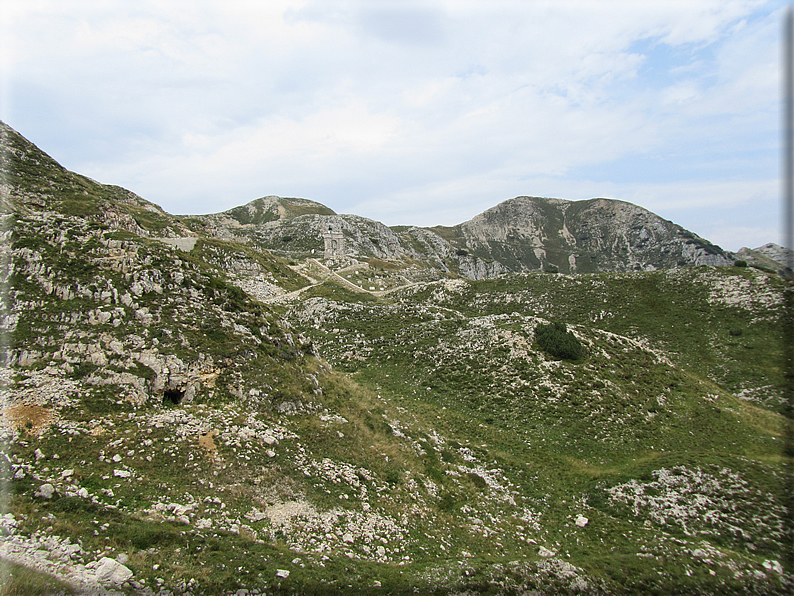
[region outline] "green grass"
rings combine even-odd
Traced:
[[[56,594],[70,595],[75,593],[74,589],[68,584],[54,577],[17,564],[0,557],[0,596],[52,596]]]
[[[512,312],[596,328],[647,341],[649,345],[664,351],[678,365],[718,384],[731,392],[749,391],[752,400],[779,411],[783,378],[779,368],[781,333],[779,307],[763,308],[761,318],[745,308],[710,301],[711,286],[715,283],[745,283],[749,295],[758,292],[781,293],[783,283],[780,277],[755,274],[744,268],[718,268],[703,267],[682,270],[619,274],[598,274],[562,277],[533,274],[508,276],[471,283],[469,289],[446,298],[436,304],[469,315],[508,314]],[[411,297],[411,301],[420,302],[432,297],[431,291],[420,291]],[[738,330],[742,335],[731,335]]]
[[[173,216],[153,211],[144,207],[129,207],[128,209],[137,224],[144,229],[153,232],[159,232],[174,223]]]
[[[305,327],[333,363],[354,374],[357,381],[433,424],[441,433],[472,444],[482,442],[521,488],[523,497],[540,500],[546,519],[556,519],[561,530],[572,494],[590,495],[592,514],[616,526],[602,537],[608,546],[621,543],[624,532],[640,528],[658,542],[669,529],[645,529],[640,518],[604,505],[603,490],[631,479],[653,479],[652,471],[682,466],[712,471],[716,465],[734,471],[758,493],[748,499],[741,527],[752,536],[761,494],[774,495],[775,502],[782,503],[782,416],[731,395],[730,375],[715,376],[715,368],[698,364],[699,359],[718,364],[731,337],[728,324],[742,314],[734,307],[707,305],[704,286],[687,289],[683,281],[665,282],[663,272],[612,276],[556,277],[518,276],[473,283],[461,292],[439,296],[432,287],[398,296],[401,304],[336,305],[320,317],[321,328]],[[608,578],[622,585],[640,585],[655,593],[727,584],[726,593],[738,593],[742,582],[696,573],[679,581],[683,558],[658,565],[628,552],[632,565],[627,567],[601,542],[585,546],[563,531],[555,534],[574,559],[589,569],[609,569]],[[542,373],[543,356],[533,348],[533,315],[574,318],[589,354],[584,362],[562,363]],[[474,503],[482,481],[467,475],[468,483],[449,484],[446,472],[455,455],[427,449],[421,474],[443,488],[438,506],[440,513],[458,512],[466,503]],[[757,535],[749,541],[714,541],[750,562],[762,548],[777,553],[781,545]],[[592,318],[603,299],[595,300],[596,291],[612,306],[615,293],[630,293],[640,297],[611,317],[612,326]],[[619,330],[675,357],[673,368],[631,340],[602,335],[599,330]],[[769,331],[762,309],[748,317],[749,342]],[[766,383],[774,346],[766,346],[754,365],[759,371],[753,382]],[[725,336],[703,338],[704,318],[725,321]],[[735,272],[706,270],[704,274],[731,279]],[[526,357],[511,356],[511,345],[525,346]],[[498,315],[487,325],[467,323],[482,320],[482,315]],[[689,325],[698,327],[701,337],[683,330]],[[678,330],[669,322],[684,320]],[[680,300],[688,310],[673,305]]]

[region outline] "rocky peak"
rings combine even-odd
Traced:
[[[736,255],[737,259],[743,261],[752,266],[765,268],[784,273],[792,261],[792,251],[775,243],[768,243],[760,247],[753,249],[745,247],[741,248]]]
[[[641,207],[622,201],[601,198],[579,201],[532,197],[518,197],[499,204],[476,217],[455,227],[456,243],[477,256],[498,261],[514,272],[551,267],[567,272],[649,270],[688,265],[732,265],[732,258],[719,247]]]

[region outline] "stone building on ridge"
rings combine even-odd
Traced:
[[[344,235],[340,232],[335,232],[329,227],[328,232],[323,234],[324,244],[324,259],[330,259],[342,258],[345,256]]]

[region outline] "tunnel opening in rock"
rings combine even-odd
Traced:
[[[163,403],[165,405],[176,405],[180,404],[184,396],[185,392],[180,390],[171,389],[171,390],[164,390]]]

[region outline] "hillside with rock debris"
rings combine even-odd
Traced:
[[[479,257],[498,261],[514,272],[550,268],[569,273],[614,272],[658,269],[694,265],[733,265],[733,257],[706,240],[640,207],[626,202],[602,198],[580,201],[531,197],[518,197],[499,204],[467,222],[444,231],[456,247]]]
[[[750,249],[746,247],[741,248],[736,254],[737,259],[743,261],[747,264],[777,272],[783,275],[791,276],[792,251],[774,243],[768,243],[755,249]]]
[[[267,197],[223,213],[192,218],[205,223],[207,231],[219,237],[241,240],[288,258],[300,259],[320,255],[323,250],[322,234],[330,229],[344,234],[347,252],[352,258],[387,260],[406,268],[419,266],[446,275],[453,273],[469,279],[482,279],[508,272],[525,272],[545,269],[571,273],[620,272],[704,265],[727,266],[734,264],[735,256],[691,232],[640,207],[621,201],[606,199],[579,201],[531,197],[519,197],[505,201],[468,221],[453,227],[420,228],[413,226],[387,227],[379,222],[355,215],[339,215],[315,202]]]
[[[150,594],[456,594],[791,593],[793,576],[784,567],[792,532],[786,514],[790,461],[783,444],[791,426],[782,403],[785,380],[778,362],[785,281],[775,273],[752,267],[691,267],[569,275],[541,270],[509,274],[498,262],[422,228],[385,229],[378,224],[327,212],[317,203],[269,198],[218,219],[171,215],[132,193],[68,172],[6,126],[3,161],[2,326],[2,473],[7,491],[0,517],[0,571],[10,588],[41,584],[43,593]],[[330,222],[349,233],[348,257],[324,261],[318,245],[284,248],[319,231]],[[289,241],[273,222],[292,223]],[[564,226],[575,227],[570,204]]]

